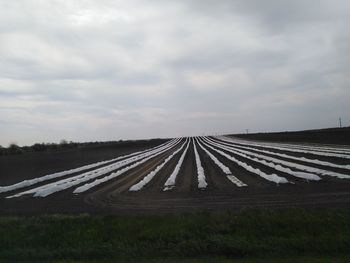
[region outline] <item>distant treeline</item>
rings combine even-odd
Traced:
[[[11,143],[8,148],[0,146],[0,155],[4,155],[21,154],[27,152],[40,152],[52,150],[66,149],[73,148],[77,148],[79,145],[79,143],[69,142],[65,141],[67,140],[63,140],[59,143],[36,143],[31,146],[22,146],[24,147],[19,146],[15,143]]]
[[[63,140],[59,143],[36,143],[31,146],[22,146],[24,147],[19,146],[15,143],[11,143],[8,147],[2,147],[0,144],[0,155],[8,155],[21,154],[31,152],[47,152],[64,150],[82,148],[95,147],[118,146],[125,146],[134,142],[130,140],[125,141],[121,140],[117,141],[95,142],[88,142],[78,143],[70,141]],[[147,142],[144,140],[140,140],[140,142]],[[153,140],[158,140],[157,138]]]

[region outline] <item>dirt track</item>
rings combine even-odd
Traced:
[[[314,182],[295,177],[287,173],[279,172],[278,175],[286,178],[293,183],[278,185],[240,167],[235,163],[207,148],[221,162],[228,167],[235,176],[249,186],[239,188],[228,180],[225,173],[217,166],[201,148],[197,146],[198,151],[205,173],[208,186],[205,190],[198,189],[197,170],[194,153],[193,141],[192,141],[178,175],[175,188],[170,191],[163,192],[164,183],[175,168],[182,152],[177,153],[144,188],[137,192],[128,192],[129,188],[162,163],[171,153],[180,148],[181,143],[146,162],[130,170],[119,177],[99,185],[83,193],[76,195],[72,194],[73,188],[66,189],[43,198],[35,198],[30,195],[25,195],[17,198],[5,199],[8,195],[32,188],[30,187],[8,193],[0,193],[0,214],[19,214],[24,215],[54,213],[87,213],[108,214],[173,213],[212,210],[230,210],[235,211],[247,208],[270,208],[293,207],[321,208],[350,207],[350,179],[341,179],[329,176],[322,176],[322,180]],[[274,169],[257,162],[250,161],[244,157],[237,155],[236,159],[247,163],[268,174],[277,173]],[[332,157],[318,156],[317,159],[324,161],[331,161],[336,164],[343,165],[350,165],[350,159],[344,159]],[[350,175],[350,170],[328,167],[329,171]],[[116,152],[116,156],[142,149],[136,148],[129,151]],[[0,185],[4,185],[10,180],[0,178]],[[295,157],[301,157],[301,153],[287,153]],[[304,154],[303,156],[312,159],[316,157],[311,154]],[[313,164],[313,168],[326,168],[321,165]],[[296,160],[295,163],[304,164],[306,162]],[[263,147],[255,147],[256,151],[263,149]],[[275,153],[281,153],[281,150],[274,150]],[[38,166],[38,174],[42,174]],[[280,160],[288,160],[281,157]],[[231,153],[225,149],[224,152]],[[39,186],[46,184],[42,182]],[[21,174],[20,179],[25,175]]]

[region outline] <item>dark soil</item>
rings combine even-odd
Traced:
[[[213,210],[213,211],[239,211],[246,208],[279,208],[292,207],[315,208],[350,208],[350,180],[324,176],[321,181],[311,182],[301,179],[294,179],[295,184],[277,185],[247,171],[208,148],[207,149],[229,168],[233,174],[249,186],[240,188],[234,185],[201,148],[197,147],[206,175],[208,186],[205,190],[198,189],[197,169],[195,159],[193,143],[191,143],[176,181],[176,187],[169,191],[163,192],[163,185],[174,169],[182,152],[178,153],[154,178],[145,188],[138,192],[129,192],[128,189],[163,162],[167,156],[180,147],[180,144],[168,151],[133,169],[119,177],[92,189],[85,193],[77,195],[72,194],[74,189],[69,189],[56,193],[45,198],[35,198],[28,196],[12,199],[5,199],[13,193],[0,193],[0,215],[28,215],[66,213],[71,214],[85,213],[96,214],[153,214],[176,213]],[[6,185],[18,182],[22,180],[36,177],[115,157],[159,145],[165,141],[151,141],[141,144],[137,142],[127,147],[93,149],[47,154],[40,153],[28,155],[8,156],[0,158],[1,170],[0,185]],[[249,164],[270,174],[274,171],[251,161]],[[350,164],[350,160],[344,160],[345,164]],[[250,161],[235,156],[245,162]],[[288,175],[280,174],[290,179]],[[343,172],[349,174],[349,170]]]
[[[262,133],[240,134],[234,134],[233,136],[242,138],[243,139],[261,140],[265,141],[284,142],[293,142],[314,143],[331,144],[346,145],[350,145],[350,127],[345,127],[343,128],[334,128],[314,130],[298,131],[275,132],[269,133]]]
[[[75,168],[90,164],[115,158],[119,156],[143,150],[154,147],[163,143],[168,140],[156,139],[154,140],[143,140],[108,146],[96,146],[50,152],[30,152],[19,155],[8,155],[0,156],[0,185],[8,185],[16,183],[20,181],[34,178],[57,172]]]

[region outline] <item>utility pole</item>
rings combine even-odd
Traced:
[[[342,121],[340,116],[339,118],[339,125],[341,129],[342,127]]]

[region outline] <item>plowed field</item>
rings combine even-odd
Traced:
[[[314,207],[350,207],[350,148],[343,146],[315,144],[277,143],[246,140],[232,137],[214,137],[176,138],[164,143],[122,152],[116,152],[114,158],[101,160],[80,166],[68,165],[65,170],[37,168],[37,176],[25,176],[25,169],[20,168],[20,176],[9,178],[12,174],[0,175],[0,214],[85,213],[111,214],[136,213],[173,213],[209,210],[238,210],[246,208]]]

